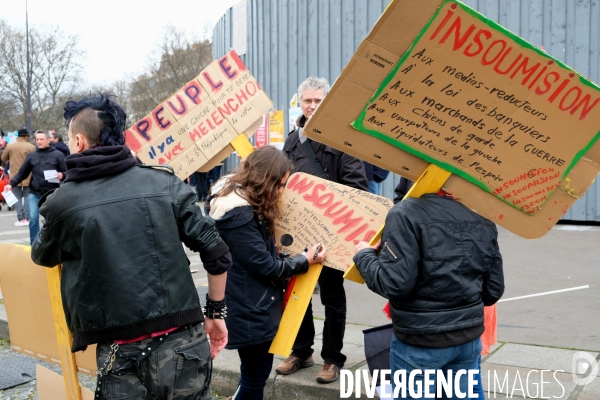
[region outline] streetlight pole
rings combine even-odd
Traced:
[[[27,78],[27,108],[26,112],[27,120],[27,130],[31,136],[32,130],[32,122],[31,118],[32,114],[31,109],[31,70],[30,65],[29,42],[28,17],[28,1],[26,0],[26,44],[27,72],[26,70]]]

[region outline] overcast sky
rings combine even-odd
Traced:
[[[206,24],[210,24],[209,39],[215,24],[228,8],[240,0],[184,0],[168,1],[146,0],[103,0],[94,2],[78,0],[28,0],[29,27],[43,25],[58,26],[67,34],[74,34],[80,37],[79,48],[87,53],[84,64],[88,82],[95,84],[109,83],[118,79],[125,78],[126,74],[135,75],[142,72],[148,58],[154,51],[156,42],[160,40],[163,26],[170,24],[201,35]],[[1,0],[0,17],[12,26],[25,28],[25,16],[26,4],[25,0]]]

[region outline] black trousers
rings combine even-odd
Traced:
[[[209,178],[208,173],[194,172],[193,176],[195,181],[196,193],[199,200],[205,199],[208,195],[209,185]]]
[[[341,353],[345,331],[346,313],[346,297],[343,285],[344,281],[343,272],[332,268],[324,267],[319,278],[320,294],[321,301],[325,308],[325,321],[323,331],[323,343],[321,355],[325,363],[334,364],[341,368],[343,367],[347,357]],[[293,347],[292,355],[302,358],[308,358],[314,351],[312,347],[314,343],[315,331],[312,309],[312,300],[308,306],[307,311],[301,324],[299,332]]]
[[[243,347],[238,350],[239,357],[241,362],[240,368],[241,374],[237,392],[235,396],[235,400],[263,400],[264,389],[272,368],[273,362],[273,355],[268,352],[272,342],[268,342],[262,344]]]

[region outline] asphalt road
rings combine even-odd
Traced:
[[[590,289],[585,289],[505,302],[498,304],[498,337],[499,341],[600,351],[600,319],[597,314],[600,303],[600,248],[600,227],[558,225],[543,238],[535,240],[525,240],[501,228],[499,241],[504,260],[506,291],[503,299],[588,285]],[[385,303],[384,299],[369,291],[366,286],[347,281],[345,285],[348,299],[348,323],[372,326],[385,324],[389,322],[381,311]],[[0,242],[28,244],[28,227],[13,227],[16,220],[15,212],[7,212],[5,206],[0,213]],[[194,281],[200,286],[206,283],[204,270],[199,264],[199,256],[191,256]],[[313,306],[317,317],[323,318],[325,314],[317,295],[313,295]]]

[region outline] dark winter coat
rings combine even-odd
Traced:
[[[32,245],[32,259],[36,264],[51,267],[63,262],[61,290],[67,324],[74,337],[72,351],[82,350],[89,344],[118,339],[124,340],[175,327],[202,321],[203,315],[182,242],[190,249],[199,253],[205,267],[228,253],[228,247],[220,238],[212,219],[204,217],[195,203],[196,196],[182,181],[167,170],[136,165],[128,148],[120,145],[91,150],[70,156],[66,184],[41,200],[40,214],[44,216],[46,222]]]
[[[16,186],[24,180],[31,174],[31,180],[29,184],[30,193],[41,196],[47,192],[60,186],[60,183],[51,183],[45,180],[44,170],[55,170],[64,174],[66,170],[65,157],[63,153],[55,149],[54,144],[51,143],[49,147],[42,149],[38,148],[33,152],[29,153],[18,172],[10,181],[11,186]]]
[[[395,196],[393,200],[394,204],[396,204],[402,201],[402,200],[411,188],[414,182],[406,178],[402,177],[401,176],[398,184],[395,189]]]
[[[306,272],[308,268],[308,260],[302,255],[283,258],[278,257],[273,237],[268,236],[266,224],[260,221],[249,204],[243,205],[238,201],[233,207],[223,203],[230,202],[232,195],[214,199],[211,205],[211,214],[216,220],[216,226],[222,238],[229,246],[233,261],[233,265],[227,276],[226,296],[228,309],[227,326],[229,335],[227,349],[234,349],[273,341],[281,320],[284,291],[287,284],[287,278]],[[230,211],[218,212],[219,208]]]
[[[363,161],[349,155],[333,148],[307,138],[319,163],[329,176],[328,180],[348,186],[366,191],[368,191],[368,184]],[[292,173],[301,172],[317,175],[314,170],[302,148],[298,133],[298,128],[290,133],[285,142],[283,150],[294,165],[294,169]],[[303,115],[299,121],[300,126],[304,126],[306,120]]]
[[[70,155],[70,151],[68,147],[64,142],[59,141],[54,143],[56,149],[62,152],[65,156],[66,157]]]
[[[381,254],[377,256],[375,250],[365,248],[355,255],[354,260],[368,287],[373,291],[390,300],[394,330],[396,334],[421,335],[461,330],[482,325],[484,320],[483,307],[495,304],[503,294],[504,288],[502,261],[497,242],[497,230],[494,224],[451,198],[430,193],[420,198],[410,198],[394,206],[387,216],[382,239]]]

